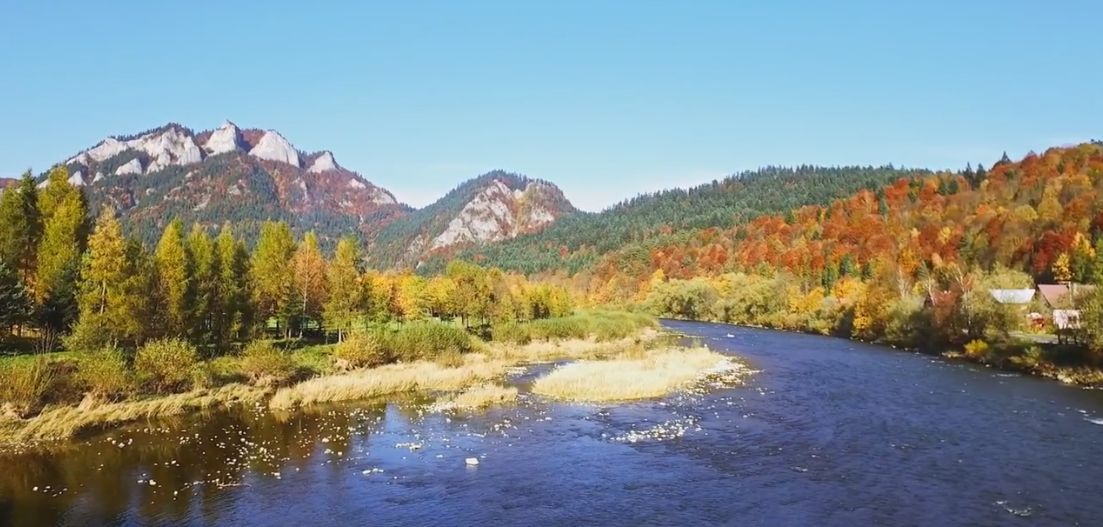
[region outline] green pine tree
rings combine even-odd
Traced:
[[[37,203],[38,193],[34,180],[28,170],[17,185],[6,190],[0,196],[0,260],[17,273],[24,284],[33,285],[39,241],[41,235],[42,225]]]

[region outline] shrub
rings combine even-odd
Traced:
[[[530,333],[532,340],[562,340],[574,338],[585,338],[588,334],[588,329],[582,318],[575,316],[566,318],[554,319],[545,319],[533,321],[528,323]]]
[[[990,347],[984,340],[973,340],[966,344],[964,348],[964,352],[967,357],[974,360],[984,360],[988,356]]]
[[[381,337],[377,333],[361,332],[355,332],[334,347],[333,356],[339,367],[346,369],[378,366],[389,362],[388,354],[381,341]]]
[[[412,361],[420,359],[431,359],[441,354],[450,352],[465,353],[473,349],[472,339],[463,329],[450,325],[438,323],[424,322],[426,323],[413,323],[403,326],[393,333],[385,334],[381,342],[388,356],[401,361]]]
[[[285,383],[294,377],[296,369],[293,359],[289,354],[277,348],[267,341],[255,341],[246,346],[242,353],[240,366],[243,373],[248,376],[255,385],[277,385]]]
[[[532,339],[531,333],[525,324],[515,322],[495,323],[491,328],[490,338],[494,341],[521,344],[528,344]]]
[[[21,417],[32,415],[40,410],[56,376],[53,368],[46,359],[41,357],[32,360],[22,361],[9,361],[5,364],[0,364],[0,414],[6,409]]]
[[[116,348],[105,348],[98,351],[80,353],[77,377],[79,386],[85,391],[97,396],[109,399],[114,399],[126,394],[133,388],[131,375],[123,352]]]
[[[181,339],[163,339],[150,342],[139,349],[135,357],[134,368],[139,381],[153,392],[162,393],[188,389],[192,383],[193,370],[198,362],[198,354],[196,348]]]

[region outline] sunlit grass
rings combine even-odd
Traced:
[[[726,357],[705,348],[680,349],[670,348],[632,352],[611,360],[591,361],[580,361],[562,366],[535,381],[532,388],[534,393],[561,400],[588,402],[619,401],[659,397],[687,388],[696,381],[703,380],[711,373],[739,367]]]
[[[432,405],[431,410],[436,411],[465,410],[480,410],[491,406],[509,403],[517,400],[518,390],[513,387],[507,387],[495,384],[485,384],[472,387],[456,394],[444,396]]]
[[[468,354],[462,366],[449,367],[430,361],[421,361],[391,364],[374,368],[357,370],[348,373],[318,377],[278,391],[269,403],[273,409],[288,409],[310,404],[365,399],[398,393],[423,390],[446,391],[457,391],[473,385],[501,377],[509,364],[503,361],[492,360],[481,354]]]
[[[47,440],[69,439],[85,432],[148,419],[178,415],[197,410],[219,407],[245,402],[258,402],[267,395],[265,390],[239,384],[231,384],[215,389],[201,390],[140,400],[114,403],[100,403],[90,399],[78,406],[66,406],[50,408],[33,418],[25,421],[10,421],[0,424],[0,430],[7,429],[0,436],[0,444],[6,443],[18,445]]]

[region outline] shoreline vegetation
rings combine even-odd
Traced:
[[[0,418],[0,450],[15,450],[79,437],[134,422],[246,404],[264,407],[276,412],[295,411],[315,404],[376,398],[414,392],[434,396],[431,412],[471,411],[516,401],[518,391],[503,381],[520,366],[561,361],[582,365],[581,372],[618,371],[617,378],[638,377],[624,392],[604,392],[600,398],[585,396],[575,400],[624,400],[663,396],[711,375],[737,367],[725,357],[701,348],[676,347],[673,336],[658,330],[653,316],[621,312],[582,312],[558,319],[516,323],[485,340],[448,324],[424,322],[401,327],[394,333],[413,332],[405,337],[356,335],[339,344],[307,346],[288,351],[266,341],[250,343],[239,355],[218,357],[185,365],[186,345],[178,341],[164,341],[139,349],[134,363],[155,358],[161,372],[141,384],[102,373],[110,369],[63,352],[52,358],[11,358],[0,360],[0,365],[10,369],[15,362],[29,372],[26,383],[45,382],[42,394],[75,382],[89,369],[105,377],[101,389],[74,393],[69,400],[44,404],[32,414],[20,416],[9,402]],[[418,354],[396,355],[385,363],[363,359],[403,340]],[[572,379],[573,386],[611,381],[608,374]],[[552,383],[565,372],[579,371],[566,366],[549,373]],[[557,399],[574,398],[571,394],[533,391]],[[121,357],[104,356],[97,360],[110,363]],[[137,391],[137,385],[158,389]]]

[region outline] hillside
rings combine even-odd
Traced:
[[[250,238],[260,222],[267,219],[287,221],[298,231],[316,230],[323,239],[331,241],[347,232],[359,232],[369,237],[375,229],[406,214],[409,208],[398,203],[392,194],[339,165],[331,152],[302,153],[276,131],[239,128],[229,121],[217,129],[198,133],[174,123],[134,135],[110,137],[64,161],[71,175],[69,182],[84,188],[93,212],[107,203],[118,210],[130,231],[147,243],[173,218],[213,226],[229,221]]]
[[[1089,143],[1071,147],[1053,148],[1040,155],[1032,153],[1016,163],[1005,158],[986,171],[931,174],[898,179],[878,190],[862,190],[827,204],[798,207],[781,214],[771,214],[725,228],[698,229],[651,245],[629,245],[603,255],[586,284],[579,284],[595,298],[624,300],[646,292],[656,275],[665,280],[719,275],[733,271],[768,275],[778,272],[790,273],[805,291],[820,285],[829,287],[842,277],[865,278],[880,274],[894,277],[892,287],[905,292],[940,273],[1005,268],[1021,271],[1039,281],[1069,280],[1093,283],[1103,276],[1103,150],[1103,144]]]
[[[764,214],[781,212],[804,205],[824,204],[862,189],[876,189],[898,178],[927,175],[930,171],[901,169],[891,167],[832,167],[801,166],[794,168],[769,167],[742,173],[690,189],[672,189],[629,199],[600,213],[580,213],[569,215],[545,229],[533,234],[491,245],[461,250],[457,256],[529,273],[557,270],[576,272],[594,264],[603,254],[706,227],[728,228]],[[437,258],[427,269],[439,267],[443,260]]]
[[[425,258],[444,258],[464,248],[481,248],[525,234],[537,232],[563,218],[568,218],[577,212],[558,187],[548,182],[502,171],[493,171],[463,183],[429,206],[412,212],[401,221],[392,223],[383,228],[370,246],[369,259],[379,266],[416,266]]]

